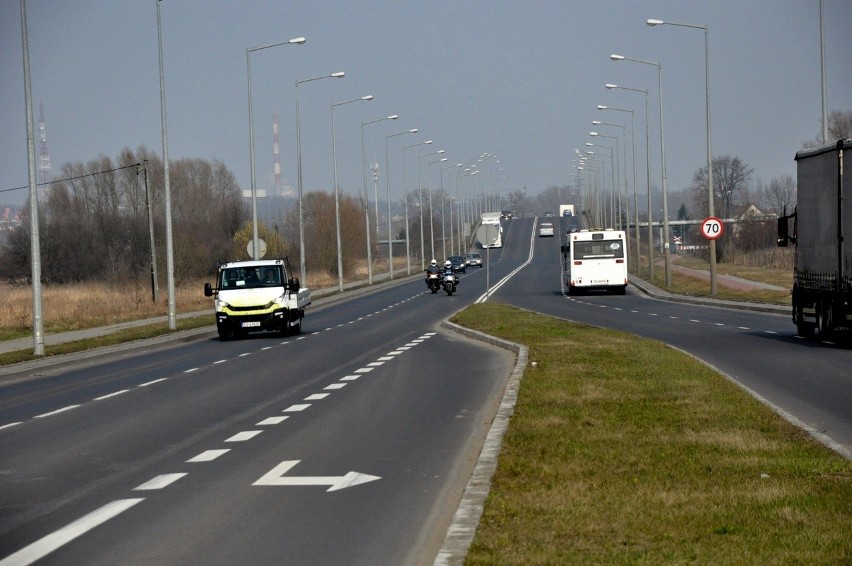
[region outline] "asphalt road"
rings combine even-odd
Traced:
[[[577,298],[563,295],[558,238],[536,238],[533,219],[516,219],[505,226],[505,248],[489,252],[490,266],[464,275],[457,295],[429,295],[419,279],[308,312],[302,337],[258,336],[220,343],[212,332],[187,342],[167,342],[51,365],[35,365],[4,385],[0,399],[0,566],[7,563],[165,564],[187,563],[414,564],[433,562],[503,393],[514,360],[509,353],[440,329],[437,322],[485,295],[487,280],[493,290],[488,298],[575,321],[619,329],[665,342],[699,357],[849,450],[852,446],[850,349],[799,339],[788,316],[652,300],[630,289],[625,296],[594,294]]]
[[[419,279],[308,313],[302,336],[291,339],[259,334],[244,340],[220,342],[213,333],[189,343],[163,344],[142,352],[119,352],[100,358],[35,369],[4,386],[0,408],[0,558],[22,550],[10,563],[27,563],[44,554],[43,563],[130,564],[208,563],[391,564],[431,563],[439,549],[512,370],[515,358],[507,352],[440,329],[437,323],[475,298],[464,287],[454,296],[428,294]]]
[[[834,344],[806,340],[798,336],[789,314],[778,314],[651,299],[631,287],[625,296],[599,293],[576,297],[564,294],[561,276],[559,238],[534,238],[534,256],[520,275],[510,280],[495,293],[492,299],[577,322],[621,330],[660,341],[687,352],[708,363],[820,434],[852,453],[852,349]],[[513,264],[526,260],[529,251],[520,246],[509,246],[503,260]],[[514,220],[511,230],[518,236],[532,233],[532,219]]]

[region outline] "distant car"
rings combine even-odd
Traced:
[[[546,217],[554,217],[554,216],[553,212],[545,212],[544,215]]]
[[[482,259],[480,253],[468,253],[465,258],[465,262],[467,266],[472,266],[482,267]]]
[[[539,227],[539,237],[554,237],[554,228],[552,223],[542,222]]]
[[[461,272],[466,272],[466,265],[465,258],[461,256],[456,255],[447,257],[447,260],[450,261],[454,271]]]

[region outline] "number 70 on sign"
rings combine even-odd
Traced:
[[[709,217],[701,222],[701,233],[706,239],[713,240],[718,239],[724,232],[724,225],[721,220],[715,217]]]

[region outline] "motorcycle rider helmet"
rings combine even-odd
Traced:
[[[430,262],[430,265],[433,266],[437,266],[437,261],[434,259],[433,258]]]
[[[445,264],[445,267],[449,268],[453,265],[452,264],[450,260],[446,260],[444,266]]]

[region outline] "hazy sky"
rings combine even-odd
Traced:
[[[652,184],[660,186],[657,72],[655,66],[609,60],[612,53],[661,63],[668,186],[671,192],[688,187],[695,170],[706,165],[703,31],[671,26],[647,27],[647,18],[709,26],[713,154],[740,156],[763,182],[795,171],[794,153],[821,132],[819,4],[816,0],[540,1],[496,2],[165,0],[161,5],[170,160],[192,157],[223,160],[245,190],[250,187],[246,49],[305,36],[306,45],[277,47],[251,53],[257,179],[259,189],[273,184],[272,114],[279,113],[283,183],[296,185],[295,81],[343,70],[347,76],[299,85],[304,189],[333,188],[331,104],[370,94],[375,100],[335,107],[339,183],[345,192],[361,190],[361,123],[395,113],[400,119],[366,126],[367,160],[377,159],[382,169],[379,187],[384,189],[385,136],[417,127],[421,132],[390,139],[391,198],[399,198],[404,146],[432,138],[434,145],[406,149],[409,188],[416,186],[418,155],[444,148],[449,165],[468,161],[484,153],[496,154],[506,180],[494,182],[500,190],[526,187],[530,193],[573,182],[573,148],[583,148],[594,120],[630,125],[630,113],[596,110],[596,104],[635,109],[640,188],[644,187],[644,96],[636,92],[604,89],[605,82],[649,91]],[[155,0],[28,0],[27,9],[34,115],[37,122],[39,102],[44,104],[53,174],[66,162],[89,161],[102,154],[115,158],[122,148],[143,145],[162,153]],[[23,203],[28,182],[19,0],[0,1],[0,203]],[[852,1],[824,0],[828,109],[852,110]],[[419,159],[436,187],[440,165],[425,166],[433,157]],[[598,125],[599,132],[619,137],[621,128]]]

